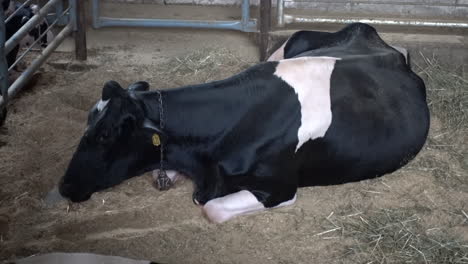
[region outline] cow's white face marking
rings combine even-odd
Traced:
[[[286,44],[289,40],[289,39],[285,41],[281,47],[277,50],[269,57],[267,61],[278,61],[284,59],[284,49]]]
[[[210,221],[217,223],[221,223],[226,221],[236,216],[261,211],[266,209],[262,203],[258,201],[256,197],[250,192],[246,190],[241,191],[208,201],[203,207],[203,211]],[[276,208],[293,204],[296,199],[296,195],[290,200],[282,203],[275,207]]]
[[[301,125],[298,131],[298,143],[296,147],[296,152],[306,141],[317,138],[323,137],[331,124],[332,118],[330,96],[330,91],[331,75],[333,71],[335,63],[340,58],[326,57],[302,57],[278,61],[279,63],[274,74],[290,85],[295,91],[301,106]]]
[[[100,100],[97,105],[97,107],[96,105],[98,111],[100,112],[101,111],[106,107],[110,99],[106,100]]]

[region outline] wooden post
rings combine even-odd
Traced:
[[[85,60],[87,59],[87,55],[86,32],[86,16],[85,12],[86,2],[88,1],[81,0],[77,0],[76,3],[76,19],[75,46],[75,55],[77,60]]]
[[[260,3],[260,8],[259,31],[259,38],[260,61],[265,61],[266,59],[269,41],[269,34],[271,27],[271,0],[261,0]]]

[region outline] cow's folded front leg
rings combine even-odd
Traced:
[[[203,212],[206,217],[211,221],[217,223],[221,223],[226,221],[236,216],[261,211],[267,209],[263,203],[259,201],[255,195],[251,192],[247,190],[243,190],[238,192],[234,193],[218,198],[208,201],[203,207]],[[294,203],[296,199],[296,194],[294,194],[293,198],[289,200],[282,202],[272,208],[275,208],[290,205]]]

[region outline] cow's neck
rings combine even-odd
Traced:
[[[250,94],[246,90],[251,90],[252,82],[244,82],[242,76],[237,76],[224,80],[200,85],[188,86],[176,89],[162,90],[162,102],[164,130],[172,139],[182,138],[186,141],[195,138],[199,141],[208,140],[212,142],[223,136],[244,114],[244,109],[248,109],[253,100],[247,96],[242,96]],[[159,94],[155,92],[149,92],[143,98],[144,104],[147,109],[147,117],[156,124],[160,124],[160,111]]]
[[[179,171],[191,177],[199,187],[215,175],[217,160],[223,151],[224,139],[233,132],[237,130],[239,125],[247,116],[255,114],[255,107],[264,102],[274,90],[272,87],[266,88],[267,79],[272,78],[276,65],[272,61],[266,65],[257,65],[242,73],[227,79],[200,85],[189,86],[161,91],[164,111],[163,117],[165,126],[163,130],[167,135],[167,144],[165,145],[167,162],[165,168]],[[160,123],[159,113],[159,94],[155,92],[147,92],[142,94],[141,99],[146,109],[147,117],[156,125]]]
[[[164,128],[162,129],[167,136],[167,144],[165,145],[167,162],[165,168],[179,171],[191,177],[198,185],[202,185],[210,176],[206,171],[217,158],[212,156],[221,143],[224,136],[242,116],[242,108],[247,108],[248,102],[240,95],[244,86],[240,84],[238,79],[224,81],[161,91]],[[143,101],[146,108],[147,116],[155,125],[160,126],[160,108],[159,94],[155,92],[148,92],[143,97]]]

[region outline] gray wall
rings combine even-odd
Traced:
[[[468,0],[286,0],[286,7],[305,9],[309,9],[316,14],[331,15],[348,15],[369,16],[370,13],[372,17],[384,16],[393,16],[413,18],[414,16],[421,17],[435,17],[443,19],[468,19]],[[242,0],[165,0],[166,4],[189,4],[212,5],[239,5]],[[105,0],[107,2],[138,3],[153,3],[162,4],[164,0]],[[251,5],[258,5],[259,0],[251,0]],[[271,0],[275,4],[277,0]]]

